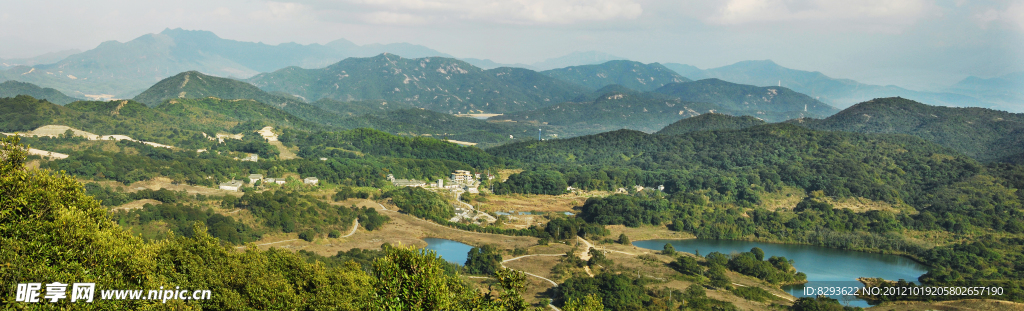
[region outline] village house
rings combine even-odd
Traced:
[[[248,178],[249,178],[249,183],[251,184],[255,184],[256,181],[260,181],[263,180],[263,175],[259,174],[250,174]]]
[[[219,189],[224,190],[233,191],[237,191],[242,187],[243,183],[242,181],[238,180],[233,180],[231,181],[222,183],[219,185]]]
[[[457,183],[471,183],[473,180],[473,176],[471,172],[463,170],[457,170],[451,174],[451,180]]]
[[[250,155],[246,157],[241,159],[241,161],[245,161],[258,162],[258,155],[256,154],[250,154]]]
[[[406,179],[396,179],[393,181],[393,185],[400,187],[422,187],[426,186],[426,182],[413,179],[412,180]]]
[[[318,185],[318,179],[315,177],[306,177],[303,181],[304,184],[311,185]]]

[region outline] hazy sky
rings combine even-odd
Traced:
[[[24,1],[0,0],[0,58],[25,57],[67,49],[88,50],[107,40],[126,41],[170,28],[212,31],[223,38],[276,44],[284,42],[324,43],[343,37],[358,44],[405,42],[423,45],[459,57],[488,58],[501,63],[531,63],[577,51],[596,50],[643,62],[677,62],[710,69],[744,60],[772,59],[781,65],[796,69],[820,71],[831,76],[878,84],[895,84],[916,88],[951,84],[968,75],[988,77],[1024,70],[1024,0],[990,1],[869,0],[865,1],[785,0],[670,1],[638,0],[300,0],[289,1],[237,0],[182,0],[174,1],[90,0]]]

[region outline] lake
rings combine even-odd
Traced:
[[[698,252],[703,256],[716,251],[728,255],[732,253],[746,252],[755,247],[761,248],[765,253],[765,258],[772,256],[781,256],[793,260],[797,270],[806,274],[809,282],[803,285],[786,286],[782,288],[795,297],[807,297],[804,293],[804,287],[838,286],[847,287],[859,287],[863,285],[855,280],[859,277],[878,277],[890,280],[902,279],[917,283],[917,278],[928,271],[926,267],[905,257],[835,249],[809,245],[779,244],[759,242],[723,240],[688,239],[690,240],[649,240],[632,242],[634,246],[661,251],[666,243],[671,243],[676,251],[693,253]],[[850,306],[870,307],[867,301],[852,297],[831,296],[842,303],[849,302]]]
[[[442,259],[444,259],[449,262],[464,265],[468,257],[468,253],[474,247],[463,243],[445,239],[435,238],[422,238],[428,245],[424,248],[435,251]]]

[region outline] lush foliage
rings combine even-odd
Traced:
[[[356,262],[335,268],[307,263],[302,257],[291,252],[278,250],[260,251],[252,246],[242,253],[222,246],[219,240],[208,235],[203,225],[197,222],[194,237],[177,237],[157,242],[146,242],[110,221],[105,210],[98,202],[84,194],[79,183],[69,176],[44,170],[26,170],[23,165],[24,154],[16,138],[3,138],[0,149],[0,262],[16,262],[20,264],[0,266],[0,279],[21,282],[55,282],[84,281],[96,283],[97,291],[108,289],[134,289],[145,290],[157,288],[207,289],[212,291],[211,299],[194,301],[106,300],[75,306],[83,310],[188,308],[229,309],[442,310],[486,309],[491,310],[523,310],[527,308],[521,297],[525,282],[525,275],[504,270],[495,275],[502,289],[498,296],[483,295],[470,289],[455,276],[444,272],[443,261],[432,253],[403,247],[386,248],[384,254],[375,260],[370,271],[364,271]],[[46,309],[45,303],[29,306],[16,303],[12,294],[2,297],[4,305]]]
[[[662,135],[676,135],[702,131],[731,130],[737,130],[767,124],[765,121],[751,116],[742,116],[738,117],[719,113],[707,113],[697,116],[680,120],[665,127],[656,133]]]
[[[474,247],[469,251],[467,259],[465,263],[464,268],[467,274],[482,275],[492,275],[501,269],[502,255],[500,250],[495,245],[485,245],[480,247]]]
[[[864,133],[885,133],[913,135],[947,147],[982,161],[1007,160],[1024,152],[1024,114],[1011,113],[983,108],[965,108],[933,106],[902,98],[880,98],[857,104],[823,120],[798,120],[793,123],[816,129]]]
[[[79,99],[68,96],[53,88],[43,88],[30,83],[21,82],[13,80],[7,80],[0,84],[0,98],[7,97],[15,97],[19,95],[25,95],[44,100],[60,105],[66,105]]]
[[[212,209],[205,209],[179,204],[162,203],[157,205],[147,204],[141,209],[126,211],[115,212],[111,214],[111,218],[120,225],[135,228],[142,228],[153,222],[162,222],[175,235],[187,237],[192,237],[197,234],[193,232],[195,223],[204,223],[209,235],[231,244],[240,244],[257,240],[262,236],[260,232],[240,222],[236,222],[233,218],[214,213]],[[144,238],[155,239],[165,238],[169,236],[164,232],[153,232],[142,229],[141,233]]]
[[[536,194],[559,195],[565,193],[568,185],[560,172],[548,170],[541,170],[539,171],[526,171],[509,176],[507,181],[494,184],[494,193],[499,194],[519,193],[528,194]]]
[[[454,209],[441,195],[419,187],[402,187],[382,193],[382,198],[387,198],[404,213],[410,214],[421,218],[434,220],[435,219],[447,220],[455,216]]]
[[[366,209],[351,208],[342,206],[333,206],[310,195],[282,190],[254,192],[247,192],[239,198],[232,196],[225,196],[221,203],[224,208],[237,208],[247,210],[256,217],[263,220],[263,226],[286,233],[295,232],[305,232],[309,231],[316,236],[325,236],[331,230],[347,231],[352,226],[354,219],[367,212]]]
[[[392,54],[382,54],[371,58],[348,58],[325,68],[317,69],[304,69],[293,67],[254,76],[249,82],[267,91],[295,94],[312,101],[328,98],[338,100],[385,100],[389,102],[401,102],[440,112],[464,112],[479,110],[496,113],[531,109],[569,100],[585,93],[584,87],[552,78],[531,70],[508,67],[484,70],[456,59],[437,57],[418,59],[408,59]]]

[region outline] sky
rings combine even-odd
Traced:
[[[1024,70],[1024,0],[963,1],[901,0],[830,1],[826,0],[736,0],[714,1],[678,0],[253,0],[190,0],[162,1],[112,0],[49,0],[30,1],[0,0],[0,58],[22,58],[69,49],[88,50],[107,40],[127,41],[168,28],[211,31],[225,39],[269,43],[325,43],[341,38],[360,44],[406,42],[425,46],[457,57],[490,59],[500,63],[532,63],[578,51],[599,51],[642,62],[684,63],[707,69],[741,61],[771,59],[782,66],[875,84],[892,84],[922,90],[938,90],[970,75],[987,78]]]

